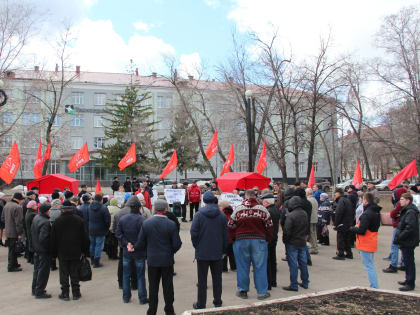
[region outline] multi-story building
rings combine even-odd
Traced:
[[[34,70],[7,72],[5,89],[9,97],[8,103],[0,109],[0,134],[4,133],[0,141],[0,155],[4,160],[13,142],[17,141],[21,156],[21,168],[15,179],[16,183],[33,178],[33,167],[40,139],[45,139],[46,120],[48,120],[47,107],[55,103],[54,91],[59,95],[61,83],[65,82],[58,114],[53,124],[52,141],[52,157],[48,168],[48,173],[60,173],[74,177],[84,182],[92,183],[97,179],[110,180],[115,176],[122,178],[126,174],[107,169],[92,159],[75,173],[69,173],[68,162],[75,152],[87,141],[91,157],[95,156],[97,150],[105,145],[106,141],[104,133],[106,126],[104,119],[104,110],[107,103],[118,100],[120,95],[124,94],[125,88],[132,82],[141,85],[141,92],[149,92],[150,98],[146,101],[153,106],[155,120],[157,124],[156,139],[169,136],[176,110],[181,106],[181,97],[169,80],[154,73],[149,76],[140,76],[136,73],[131,74],[88,72],[81,71],[77,66],[75,72],[66,72],[62,78],[60,71],[41,71],[36,66]],[[205,99],[208,117],[219,132],[219,142],[224,154],[227,155],[232,142],[235,148],[235,161],[232,167],[234,171],[248,171],[248,144],[246,134],[246,125],[227,90],[223,88],[223,82],[211,81],[199,82],[190,77],[186,81],[194,81],[199,83]],[[314,161],[317,178],[330,178],[330,169],[322,145],[317,142]],[[278,179],[282,177],[280,170],[268,155],[266,168],[264,175]],[[197,120],[203,130],[203,142],[206,146],[212,135],[204,118],[196,113]],[[197,170],[192,170],[188,172],[188,178],[212,178],[210,172],[201,173]],[[218,175],[223,167],[223,162],[217,154],[210,162]],[[304,150],[300,158],[299,170],[302,178],[306,175],[306,158]],[[288,175],[291,182],[295,176],[292,157],[288,157]],[[167,177],[171,179],[183,178],[184,174],[173,172]],[[74,114],[65,113],[65,105],[74,105]],[[149,174],[157,178],[160,174]],[[44,151],[47,143],[43,143]],[[331,140],[326,139],[329,145]]]

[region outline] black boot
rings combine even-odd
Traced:
[[[99,259],[94,259],[93,269],[94,268],[98,268],[103,267],[103,264],[100,263],[100,259],[98,258]]]

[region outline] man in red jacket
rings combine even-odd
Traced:
[[[237,296],[244,299],[248,298],[247,293],[249,290],[249,273],[251,261],[254,269],[254,281],[258,295],[258,299],[262,300],[271,296],[268,292],[267,267],[268,248],[266,243],[270,242],[273,236],[273,223],[269,212],[266,208],[259,204],[256,198],[256,194],[254,190],[247,190],[245,194],[245,198],[242,204],[235,209],[230,218],[228,224],[229,229],[234,233],[234,239],[233,248],[236,262],[237,272]]]
[[[197,185],[197,181],[194,181],[192,185],[188,188],[188,198],[190,205],[190,221],[194,220],[193,219],[194,213],[194,209],[196,213],[198,211],[201,200],[201,196],[202,192],[200,187]]]

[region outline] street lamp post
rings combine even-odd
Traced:
[[[248,170],[249,172],[253,172],[253,150],[252,131],[251,112],[252,92],[251,90],[246,90],[245,94],[246,100],[246,113],[247,117],[246,121],[247,127],[248,149],[249,157]]]

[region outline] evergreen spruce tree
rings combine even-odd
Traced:
[[[199,150],[193,127],[187,115],[181,111],[178,111],[175,115],[174,123],[168,140],[162,143],[162,146],[160,151],[167,163],[172,155],[175,148],[177,152],[178,162],[177,171],[182,174],[187,178],[187,171],[197,167],[202,172],[205,168],[203,165],[197,162]]]
[[[125,89],[125,92],[120,98],[106,105],[104,120],[106,123],[104,124],[105,142],[105,146],[99,150],[100,157],[97,160],[107,167],[113,170],[118,170],[118,164],[127,152],[133,142],[136,142],[137,162],[133,164],[125,169],[129,174],[134,175],[149,173],[156,161],[154,151],[153,140],[154,126],[156,122],[153,121],[153,106],[144,102],[151,97],[148,93],[139,93],[139,87],[132,83]]]

